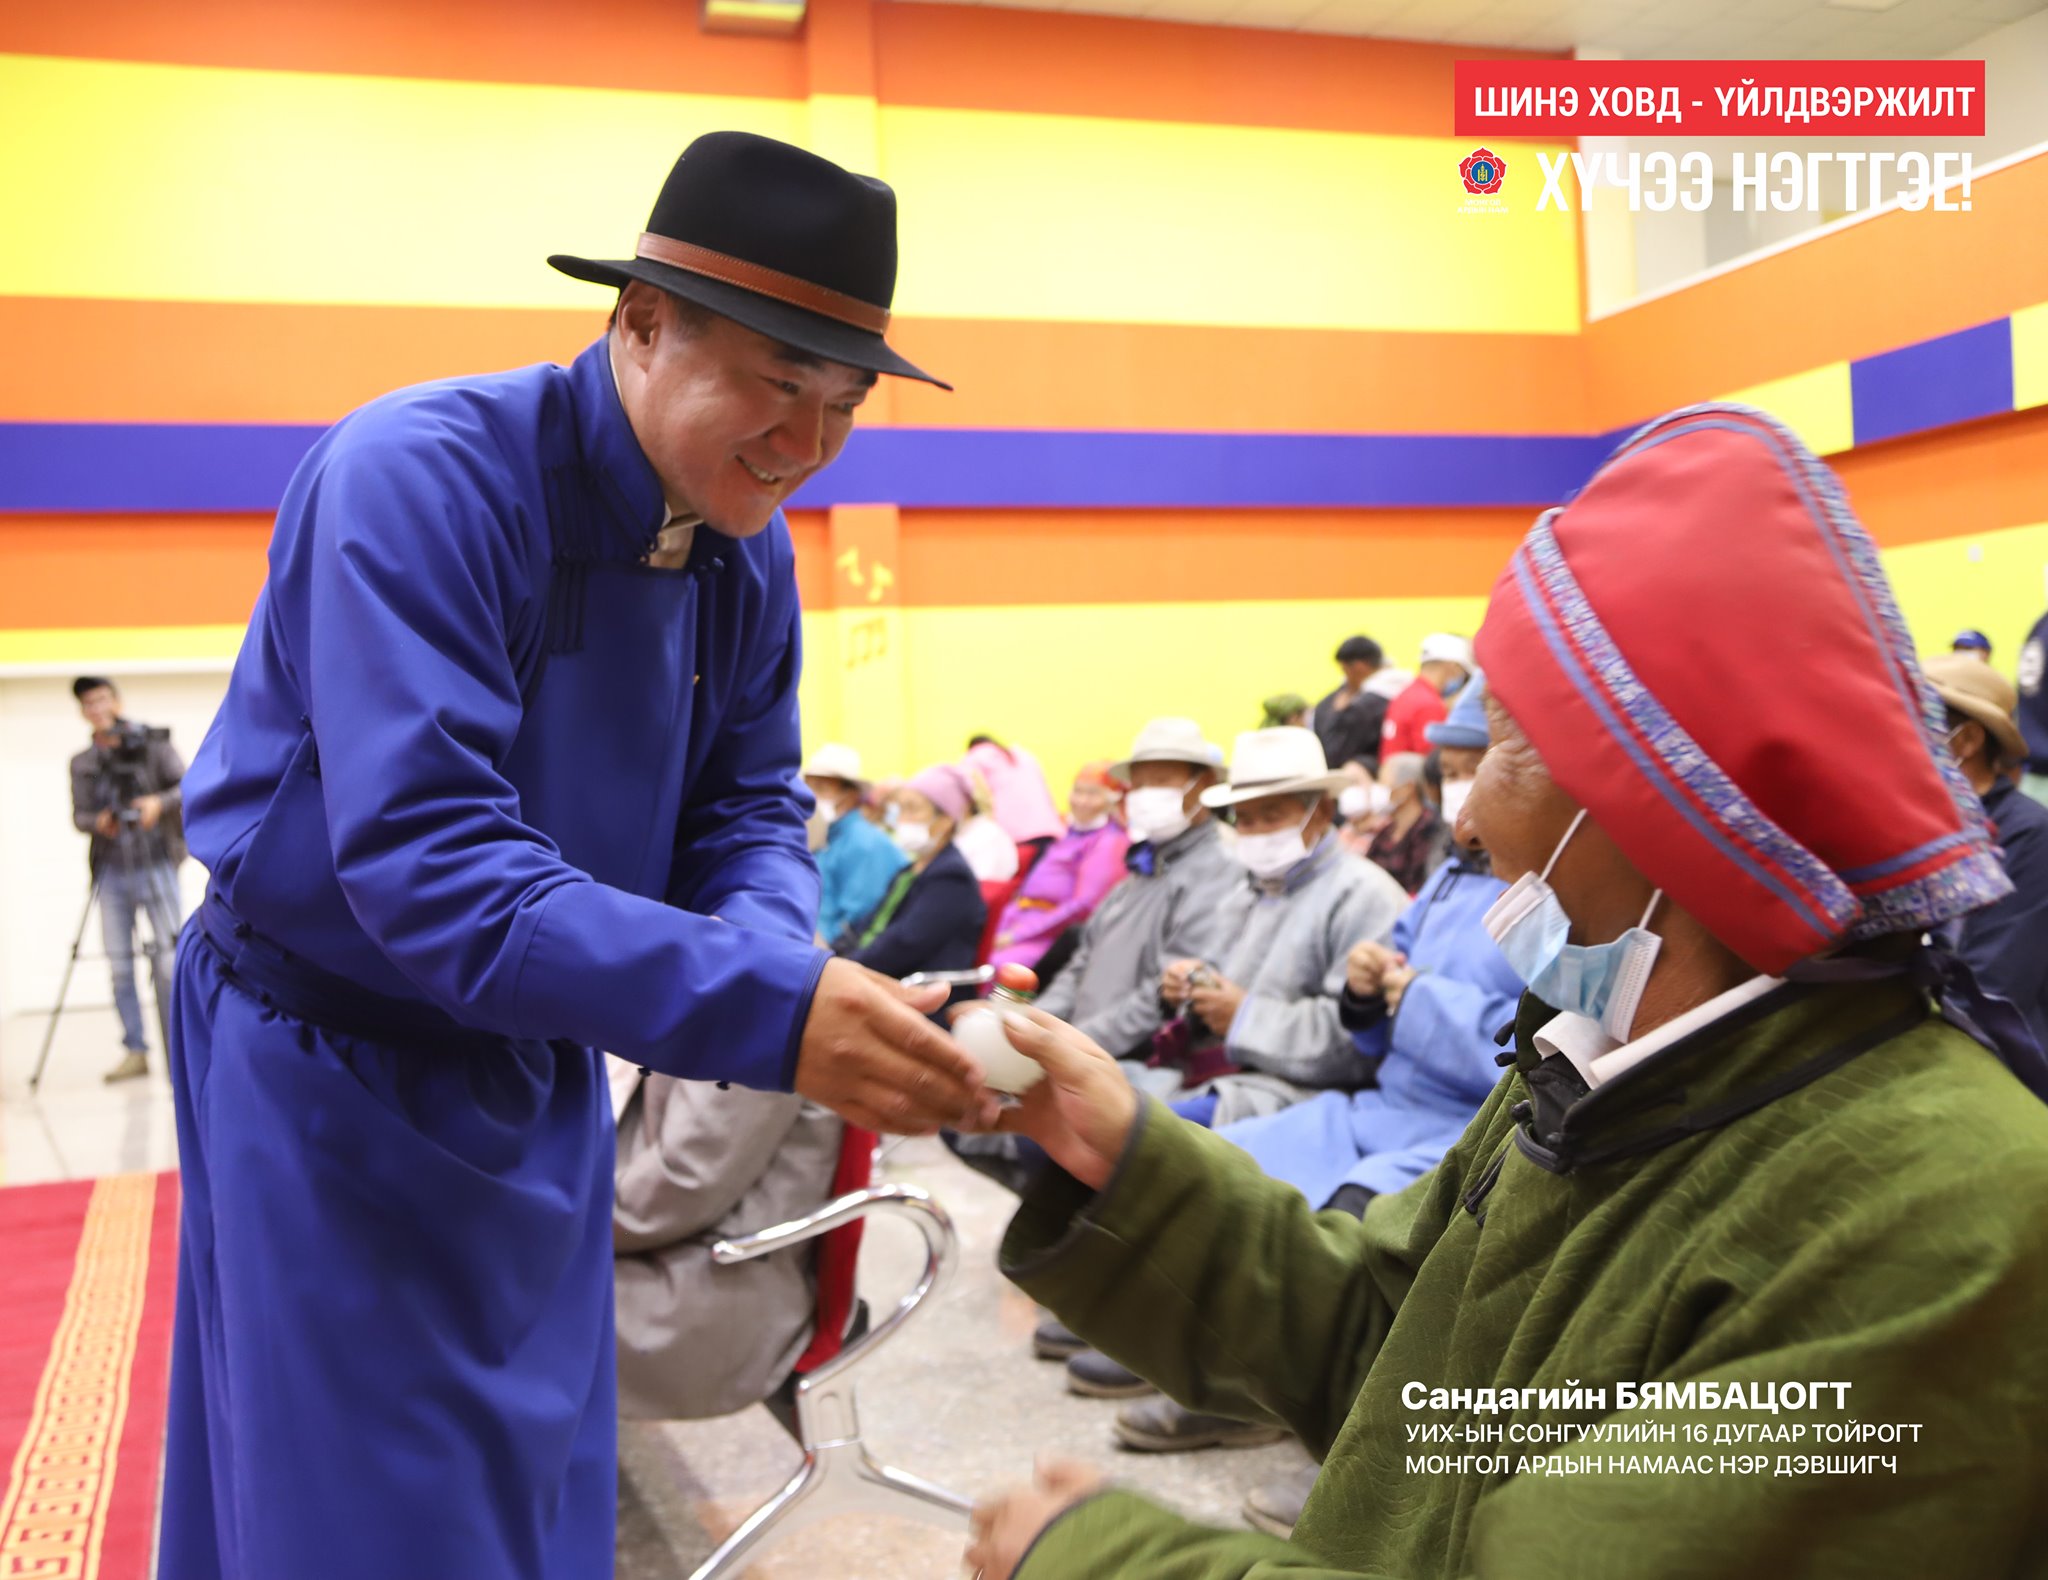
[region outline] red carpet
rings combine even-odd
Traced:
[[[0,1471],[0,1574],[87,1580],[147,1580],[153,1541],[176,1276],[177,1176],[169,1173],[0,1189]]]

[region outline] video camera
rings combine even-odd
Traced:
[[[106,790],[106,800],[124,824],[134,821],[132,802],[149,792],[143,782],[152,745],[168,742],[171,733],[168,727],[147,726],[124,720],[115,725],[115,741],[103,748],[101,774]]]

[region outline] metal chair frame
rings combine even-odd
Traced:
[[[958,1240],[949,1216],[927,1191],[895,1182],[846,1193],[810,1214],[737,1239],[717,1241],[711,1252],[717,1265],[731,1265],[814,1239],[866,1216],[888,1212],[911,1220],[926,1240],[926,1262],[921,1276],[886,1319],[795,1383],[795,1416],[804,1462],[792,1480],[744,1521],[696,1571],[691,1580],[729,1580],[771,1543],[821,1519],[845,1513],[881,1513],[913,1518],[965,1533],[972,1501],[916,1476],[874,1461],[861,1440],[851,1371],[859,1361],[893,1336],[952,1274]]]

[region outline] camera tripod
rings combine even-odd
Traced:
[[[137,875],[146,879],[152,893],[162,886],[171,891],[155,894],[161,905],[140,904],[140,915],[131,922],[131,948],[136,927],[140,926],[144,940],[137,954],[146,959],[161,1047],[167,1058],[170,1045],[169,1021],[170,971],[176,939],[157,936],[156,917],[163,912],[176,916],[181,908],[174,890],[175,878],[167,864],[155,858],[162,847],[149,831],[143,830],[133,806],[124,804],[115,811],[118,827],[110,852],[94,869],[35,1067],[27,1085],[32,1094],[39,1088],[93,910],[100,897],[102,879],[110,864],[118,862],[133,892]]]

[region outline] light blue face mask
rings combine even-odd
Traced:
[[[1510,965],[1539,999],[1560,1011],[1598,1020],[1608,1036],[1625,1043],[1661,946],[1661,939],[1647,928],[1661,895],[1655,890],[1640,923],[1609,943],[1577,946],[1568,942],[1571,923],[1547,878],[1587,814],[1581,809],[1540,875],[1523,874],[1488,910],[1481,922]]]

